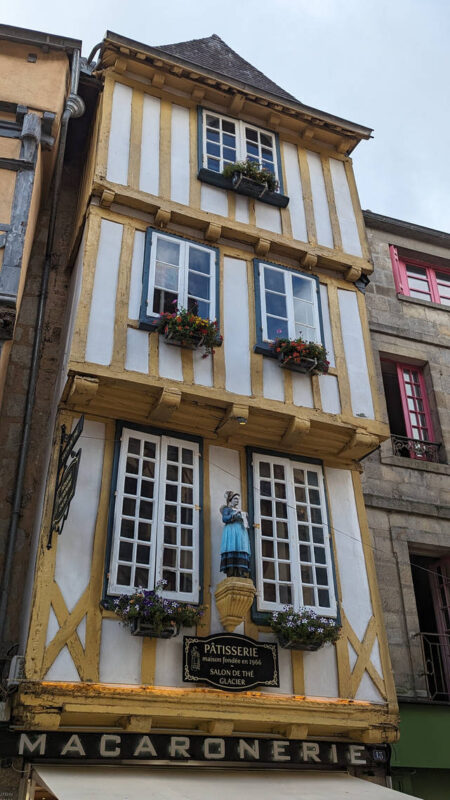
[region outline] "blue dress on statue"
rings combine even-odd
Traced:
[[[224,529],[222,534],[220,571],[229,575],[233,574],[235,575],[248,576],[250,566],[250,543],[248,533],[244,525],[241,513],[235,509],[225,505],[222,510],[222,519],[224,523]]]

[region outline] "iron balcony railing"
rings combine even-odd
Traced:
[[[416,459],[431,462],[439,462],[439,455],[440,443],[417,440],[394,434],[391,438],[393,454],[397,456]]]
[[[429,700],[439,702],[450,702],[450,634],[430,633],[419,632],[414,638],[419,639],[423,656],[424,670],[422,674],[426,680]]]

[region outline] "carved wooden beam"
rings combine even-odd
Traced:
[[[300,258],[300,265],[306,269],[311,270],[315,268],[317,264],[318,258],[314,254],[307,253]]]
[[[254,247],[255,251],[258,256],[265,257],[269,251],[271,243],[270,240],[263,238],[259,238]]]
[[[239,114],[242,109],[244,105],[245,101],[245,97],[238,93],[234,95],[229,107],[231,114]]]
[[[115,60],[114,67],[114,71],[118,73],[123,73],[126,71],[127,65],[127,59],[123,57],[120,57]]]
[[[234,729],[234,720],[211,720],[206,722],[205,726],[208,732],[213,736],[228,736],[232,734]]]
[[[152,79],[152,85],[158,88],[162,88],[165,82],[165,76],[163,73],[159,72],[155,72]]]
[[[357,280],[361,277],[361,273],[362,271],[360,267],[350,266],[345,273],[345,279],[351,282],[355,282]]]
[[[245,426],[248,420],[249,410],[248,405],[240,404],[232,404],[227,410],[222,421],[219,424],[216,429],[216,433],[222,436],[229,436],[238,432],[241,426]]]
[[[373,435],[362,429],[357,429],[353,434],[345,446],[339,451],[338,455],[354,460],[357,460],[361,458],[365,455],[374,450],[379,446],[380,442],[377,436]]]
[[[205,95],[205,89],[201,87],[197,86],[192,89],[191,95],[192,99],[196,101],[197,102],[201,102],[203,99]]]
[[[141,715],[132,715],[124,717],[122,721],[122,726],[126,731],[136,733],[146,733],[150,732],[152,725],[152,717],[145,714]]]
[[[100,200],[100,205],[105,208],[110,208],[115,199],[115,192],[111,190],[104,189],[101,195]]]
[[[277,734],[285,737],[291,740],[303,740],[307,738],[308,732],[308,725],[304,724],[297,724],[293,723],[290,724],[279,726],[273,729],[273,732]]]
[[[291,417],[287,428],[280,442],[283,446],[292,447],[297,447],[303,437],[309,433],[310,429],[310,420],[305,419],[298,417]]]
[[[68,403],[73,404],[80,405],[84,407],[90,404],[95,397],[98,389],[99,383],[98,379],[79,375],[75,375],[73,379],[68,398]]]
[[[160,227],[164,227],[170,222],[171,216],[171,212],[165,209],[159,208],[155,216],[155,224]]]
[[[181,391],[178,389],[164,387],[156,403],[151,410],[149,414],[149,420],[152,422],[164,422],[168,421],[175,411],[179,408],[181,401]]]
[[[205,238],[209,241],[215,242],[220,238],[222,230],[222,226],[216,223],[209,223],[206,229],[205,234]]]

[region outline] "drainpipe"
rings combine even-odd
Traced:
[[[32,417],[39,367],[45,309],[52,258],[56,218],[69,120],[84,115],[85,106],[83,100],[77,94],[80,71],[80,50],[74,49],[72,59],[70,90],[61,119],[60,136],[52,192],[49,223],[34,337],[30,373],[29,377],[22,435],[12,508],[0,593],[0,643],[4,641],[7,612],[7,603],[13,564],[18,527],[21,509],[24,478],[30,438]]]

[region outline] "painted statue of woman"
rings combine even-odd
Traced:
[[[220,571],[226,573],[227,577],[237,576],[248,578],[250,566],[250,544],[248,532],[248,521],[246,512],[240,510],[240,495],[231,491],[225,491],[225,504],[220,509],[224,526],[222,537]]]

